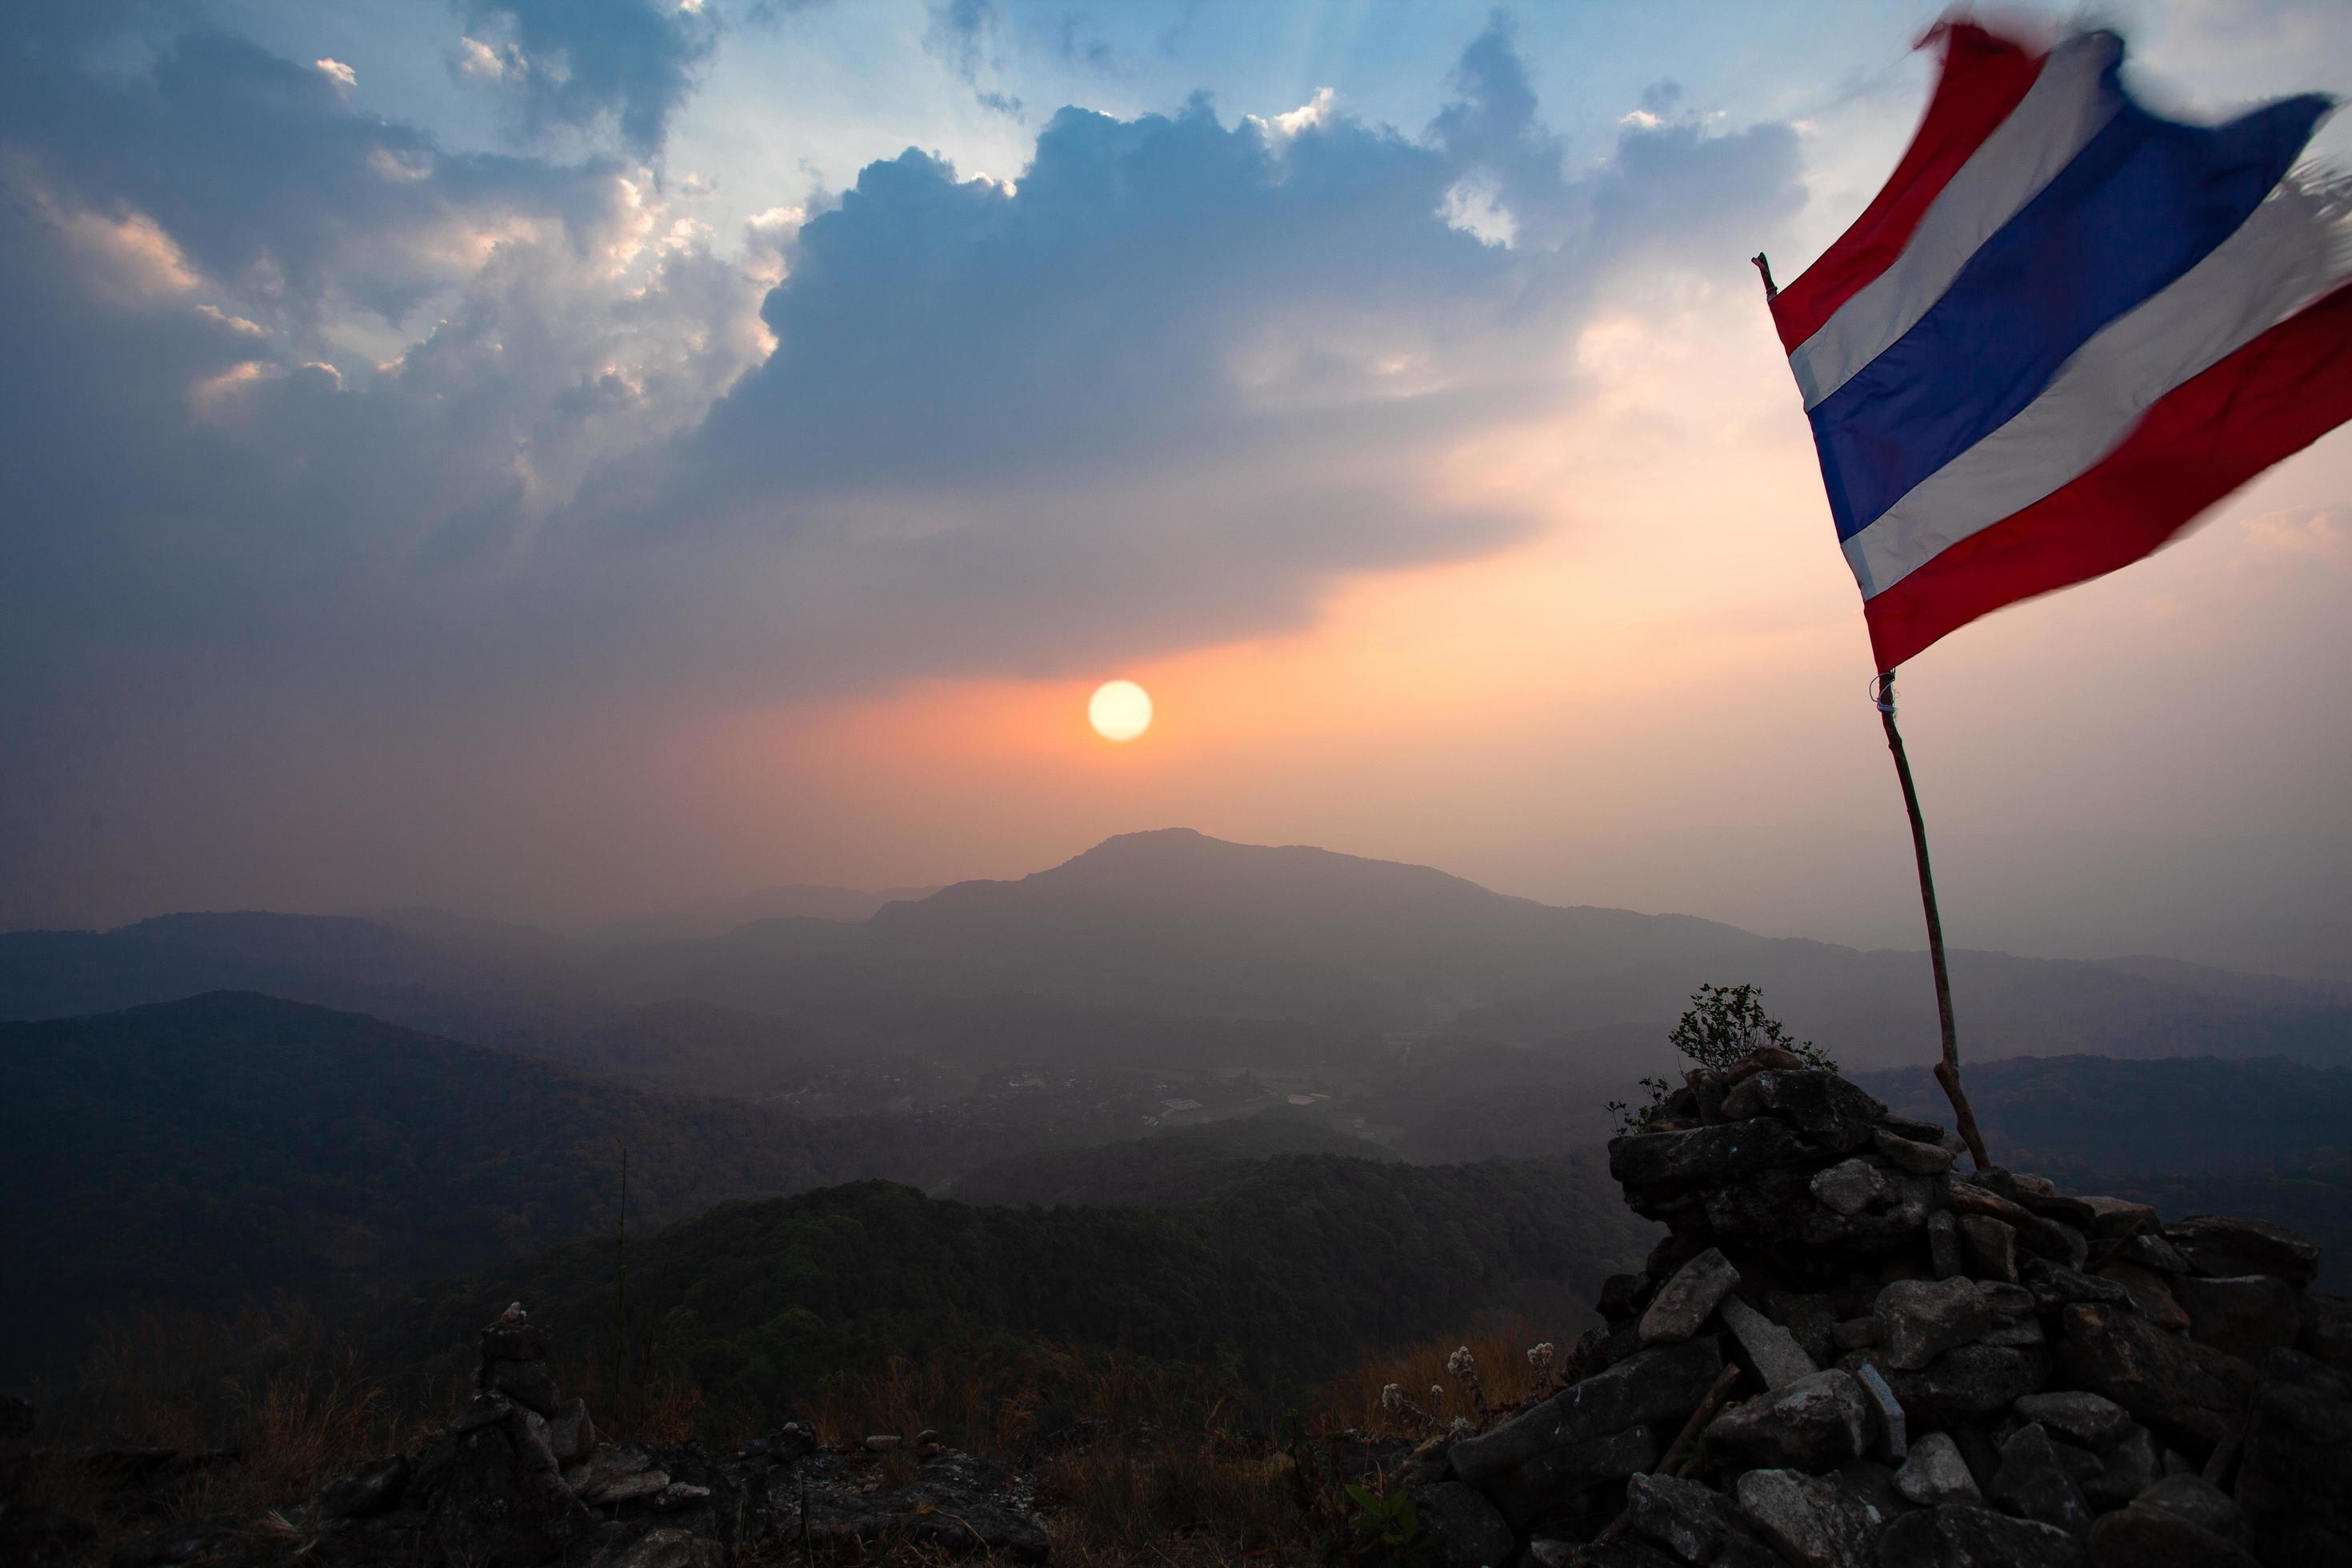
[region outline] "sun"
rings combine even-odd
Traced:
[[[1108,740],[1122,742],[1134,740],[1145,732],[1152,722],[1153,708],[1150,696],[1140,686],[1129,680],[1118,679],[1105,683],[1095,690],[1087,704],[1087,719],[1096,731]]]

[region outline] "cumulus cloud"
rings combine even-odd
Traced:
[[[1222,117],[1208,101],[1130,120],[1066,109],[1046,125],[1015,179],[983,179],[919,151],[870,165],[838,196],[765,208],[724,246],[687,220],[636,157],[460,153],[421,129],[358,111],[335,74],[215,32],[166,39],[137,71],[83,72],[46,48],[1,49],[0,441],[13,458],[0,524],[0,659],[44,674],[0,697],[20,825],[60,797],[56,759],[95,755],[83,715],[235,705],[252,680],[287,690],[282,725],[448,699],[521,711],[632,684],[693,703],[830,694],[948,672],[1057,672],[1298,625],[1343,575],[1493,550],[1528,520],[1457,503],[1434,477],[1465,436],[1572,400],[1572,346],[1601,279],[1664,248],[1746,241],[1797,204],[1795,137],[1781,126],[1715,135],[1692,120],[1624,129],[1612,158],[1570,172],[1503,26],[1464,54],[1454,103],[1418,136],[1363,122],[1329,97],[1266,121]],[[520,69],[551,122],[615,125],[627,153],[654,151],[703,56],[707,11],[481,4],[459,24]]]
[[[719,24],[712,6],[676,0],[462,0],[468,28],[456,62],[460,73],[500,84],[518,93],[526,122],[534,132],[554,127],[587,132],[611,122],[627,149],[639,157],[653,156],[664,146],[670,119],[691,94],[697,75],[716,47]]]

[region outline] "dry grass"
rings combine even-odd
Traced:
[[[952,1445],[1027,1471],[1055,1541],[1056,1562],[1081,1568],[1135,1563],[1171,1568],[1313,1560],[1345,1504],[1276,1440],[1264,1407],[1246,1405],[1230,1374],[1127,1355],[974,1336],[950,1342],[933,1355],[832,1379],[800,1411],[828,1442],[937,1430]],[[52,1461],[39,1470],[34,1500],[100,1525],[98,1556],[135,1531],[221,1513],[256,1517],[315,1491],[368,1459],[411,1446],[469,1393],[459,1373],[398,1404],[350,1345],[297,1308],[215,1319],[155,1314],[124,1318],[106,1332],[75,1396],[55,1401],[41,1443],[69,1456],[98,1446],[238,1449],[239,1456],[156,1495],[128,1496],[81,1462]],[[1287,1427],[1309,1447],[1347,1429],[1420,1438],[1426,1429],[1381,1409],[1381,1387],[1398,1383],[1444,1426],[1458,1416],[1484,1426],[1531,1392],[1530,1345],[1566,1337],[1526,1318],[1372,1357],[1332,1381]],[[614,1401],[593,1368],[572,1368],[565,1384],[584,1395],[604,1433],[661,1444],[696,1436],[720,1448],[768,1424],[751,1413],[712,1412],[690,1376],[657,1369]],[[1484,1417],[1447,1361],[1466,1342],[1491,1405]],[[905,1545],[877,1547],[863,1562],[929,1563],[937,1552]],[[912,1460],[899,1454],[885,1480],[911,1479]]]
[[[404,1447],[422,1424],[401,1417],[352,1345],[299,1306],[283,1305],[221,1318],[156,1312],[129,1313],[105,1327],[72,1395],[47,1403],[37,1440],[47,1456],[35,1469],[27,1500],[91,1522],[99,1529],[99,1553],[130,1533],[222,1513],[258,1517],[291,1500],[306,1497],[367,1460]],[[161,1482],[128,1482],[88,1457],[94,1451],[144,1447],[226,1451],[233,1456]]]
[[[1332,1381],[1326,1392],[1321,1412],[1330,1426],[1414,1437],[1424,1430],[1412,1419],[1383,1411],[1380,1395],[1384,1385],[1394,1383],[1442,1428],[1461,1417],[1475,1426],[1550,1384],[1548,1378],[1539,1381],[1527,1358],[1529,1349],[1549,1341],[1563,1351],[1571,1337],[1525,1318],[1513,1317],[1465,1337],[1451,1336],[1367,1360]],[[1470,1349],[1489,1408],[1484,1416],[1465,1383],[1451,1374],[1446,1363],[1458,1347]]]

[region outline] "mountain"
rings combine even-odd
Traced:
[[[867,925],[867,952],[885,955],[893,968],[953,983],[1179,1013],[1310,1018],[1342,1025],[1394,1028],[1433,1026],[1461,1010],[1572,976],[1605,973],[1663,952],[1724,958],[1759,941],[1737,929],[1687,917],[1550,906],[1501,895],[1439,871],[1298,847],[1265,847],[1226,843],[1187,829],[1120,835],[1058,867],[1017,880],[956,883],[923,901],[888,906]]]
[[[630,1224],[651,1226],[700,1213],[728,1197],[790,1193],[894,1168],[864,1123],[812,1123],[726,1100],[679,1100],[582,1076],[543,1062],[412,1032],[366,1017],[250,994],[223,993],[83,1019],[0,1025],[0,1187],[10,1194],[8,1223],[0,1228],[0,1276],[41,1286],[0,1292],[0,1375],[18,1372],[67,1346],[93,1314],[150,1302],[216,1309],[280,1289],[401,1289],[578,1235],[610,1232],[619,1214],[621,1144],[627,1146]]]
[[[1316,1154],[1265,1161],[1224,1191],[1179,1209],[973,1207],[880,1182],[831,1188],[780,1201],[730,1203],[630,1247],[628,1318],[646,1363],[683,1366],[713,1405],[775,1416],[818,1397],[825,1382],[954,1342],[959,1335],[1014,1335],[1171,1360],[1234,1363],[1261,1391],[1324,1375],[1372,1347],[1403,1344],[1466,1323],[1532,1283],[1547,1287],[1566,1327],[1580,1323],[1601,1279],[1640,1259],[1655,1231],[1629,1215],[1591,1159],[1423,1167]],[[586,1241],[540,1253],[433,1296],[427,1308],[404,1319],[404,1341],[421,1354],[468,1340],[472,1327],[519,1299],[552,1328],[558,1358],[584,1365],[609,1352],[617,1308],[612,1247]]]
[[[1553,1070],[1618,1082],[1669,1065],[1662,1036],[1699,984],[1760,983],[1769,1010],[1854,1069],[1915,1060],[1937,1037],[1926,955],[1761,937],[1693,917],[1550,906],[1500,895],[1438,871],[1298,847],[1255,847],[1174,830],[1118,836],[1059,866],[1014,881],[970,881],[882,907],[862,922],[784,914],[719,933],[555,953],[510,930],[482,931],[446,918],[400,930],[377,922],[265,914],[176,916],[107,931],[0,935],[0,1016],[52,1016],[236,987],[351,1008],[479,1042],[501,1039],[592,1067],[614,1054],[593,1037],[628,1029],[629,1009],[684,1001],[789,1020],[790,1051],[867,1051],[972,1068],[1024,1060],[1256,1066],[1252,1051],[1329,1060],[1377,1039],[1451,1032],[1549,1052]],[[1974,1058],[2084,1052],[2121,1057],[2280,1055],[2315,1062],[2352,1062],[2352,988],[2154,961],[2055,962],[1962,951],[1952,958],[1963,1044]],[[712,1071],[641,1079],[705,1092],[764,1093],[729,1022],[698,1043],[671,1020],[671,1045]]]
[[[901,888],[867,891],[815,884],[791,884],[764,889],[736,897],[708,900],[651,914],[614,921],[586,928],[580,937],[593,946],[607,949],[717,937],[747,924],[778,919],[814,919],[844,923],[863,922],[889,902],[924,899],[939,889],[934,887]]]
[[[1023,1152],[992,1163],[950,1183],[946,1194],[963,1203],[1009,1206],[1181,1206],[1241,1186],[1254,1178],[1265,1159],[1322,1153],[1393,1163],[1399,1156],[1380,1144],[1338,1131],[1322,1121],[1302,1116],[1268,1114],[1231,1119],[1108,1144]]]
[[[589,1005],[587,980],[557,966],[521,966],[506,952],[483,952],[446,945],[452,927],[445,919],[434,936],[359,918],[244,911],[184,913],[159,917],[106,931],[26,931],[0,935],[0,1018],[72,1017],[222,991],[247,991],[358,1011],[439,1033],[478,1039],[519,1025],[583,1017]]]

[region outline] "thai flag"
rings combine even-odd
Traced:
[[[1969,24],[1946,26],[1941,76],[1919,131],[1886,186],[1849,230],[1770,304],[1812,426],[1836,530],[1862,592],[1878,668],[1888,671],[1950,631],[2000,606],[2111,571],[2151,552],[2231,491],[2352,416],[2352,292],[2342,226],[2288,174],[2331,100],[2297,96],[2212,128],[2164,121],[2133,102],[2118,86],[2121,40],[2105,32],[2073,37],[2041,53]]]

